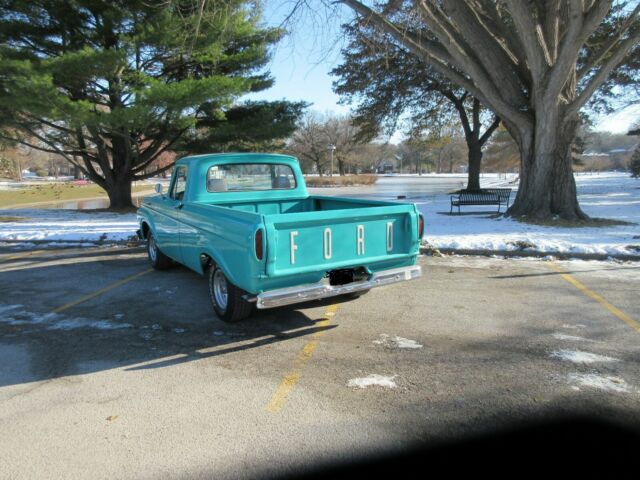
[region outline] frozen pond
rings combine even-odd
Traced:
[[[380,176],[376,184],[369,186],[336,187],[308,188],[310,195],[354,197],[382,200],[395,200],[399,196],[405,195],[407,201],[415,201],[431,197],[462,188],[466,185],[466,174],[441,174],[435,175],[411,176],[407,175],[397,176]],[[108,208],[108,199],[91,199],[90,200],[68,201],[48,204],[39,208],[47,208],[80,210]],[[484,174],[481,179],[482,186],[487,186],[494,183],[505,181],[505,174]],[[142,197],[134,197],[134,204],[139,207]],[[510,174],[508,178],[512,180],[516,176]],[[167,187],[166,183],[162,186],[166,192]]]

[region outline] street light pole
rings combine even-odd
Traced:
[[[331,144],[328,144],[327,147],[330,153],[330,171],[329,176],[332,176],[333,172],[333,153],[336,148],[335,145]]]

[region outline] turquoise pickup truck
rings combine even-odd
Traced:
[[[248,317],[256,308],[264,309],[335,296],[356,297],[376,287],[421,277],[421,268],[416,263],[425,222],[414,204],[309,195],[297,159],[291,156],[253,153],[199,155],[183,158],[176,162],[168,192],[164,195],[161,184],[156,185],[157,195],[145,197],[138,211],[139,235],[146,240],[149,259],[155,269],[166,269],[176,262],[208,277],[210,296],[216,314],[224,321],[235,321]]]

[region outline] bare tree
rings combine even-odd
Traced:
[[[320,176],[325,172],[327,160],[327,144],[322,120],[318,114],[314,112],[309,112],[303,118],[287,145],[287,150],[298,157],[301,163],[303,170],[308,172],[314,168]]]
[[[345,175],[347,166],[353,164],[357,147],[363,143],[358,137],[358,129],[353,124],[352,120],[348,116],[322,115],[312,112],[306,115],[291,138],[287,149],[294,154],[301,160],[303,169],[309,171],[312,164],[320,175],[330,169],[329,162],[329,145],[333,145],[335,149],[333,153],[340,175]]]
[[[339,174],[343,176],[346,172],[346,167],[349,162],[350,158],[358,146],[361,142],[358,138],[358,130],[349,117],[344,116],[342,117],[329,117],[324,124],[323,128],[327,144],[335,145],[334,157],[337,162]]]
[[[373,8],[358,0],[339,0],[403,45],[454,83],[460,86],[500,116],[519,149],[521,180],[516,200],[508,212],[512,215],[523,215],[539,218],[559,217],[571,220],[588,218],[578,205],[572,166],[571,146],[579,122],[579,112],[605,82],[620,68],[638,57],[640,50],[640,3],[632,1],[617,2],[614,6],[612,0],[395,0],[376,3]]]

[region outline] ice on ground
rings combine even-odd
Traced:
[[[126,323],[116,323],[105,320],[93,320],[82,318],[73,318],[69,319],[65,319],[55,321],[47,327],[47,330],[71,330],[83,328],[89,328],[101,330],[112,330],[133,328],[133,325]]]
[[[571,374],[569,377],[570,382],[582,387],[589,387],[607,391],[621,392],[626,393],[630,392],[631,388],[625,380],[619,377],[611,376],[603,376],[591,373],[592,374]]]
[[[586,326],[582,324],[564,324],[563,323],[562,328],[571,329],[579,329],[586,328]]]
[[[86,328],[102,330],[112,330],[132,328],[132,324],[114,322],[106,320],[98,320],[79,317],[69,317],[61,314],[53,313],[42,313],[32,312],[24,309],[23,305],[0,305],[0,322],[12,326],[34,326],[41,325],[47,330],[62,330],[66,331],[70,330]]]
[[[0,315],[4,314],[5,312],[18,309],[23,307],[23,305],[19,304],[15,304],[13,305],[0,305]]]
[[[567,335],[562,333],[555,333],[554,332],[553,337],[559,340],[574,341],[580,341],[593,342],[593,340],[587,339],[583,337],[571,335]]]
[[[563,350],[558,350],[551,353],[551,357],[573,362],[574,363],[584,363],[584,364],[600,362],[607,362],[618,361],[618,359],[588,352],[573,350]]]
[[[365,377],[350,379],[347,384],[348,387],[360,388],[362,389],[374,386],[379,386],[387,388],[396,388],[397,386],[393,379],[398,375],[389,376],[385,376],[377,374],[371,374]]]
[[[382,345],[388,348],[413,349],[418,349],[424,346],[413,340],[397,336],[398,335],[391,337],[387,334],[381,334],[379,340],[374,340],[372,343]]]

